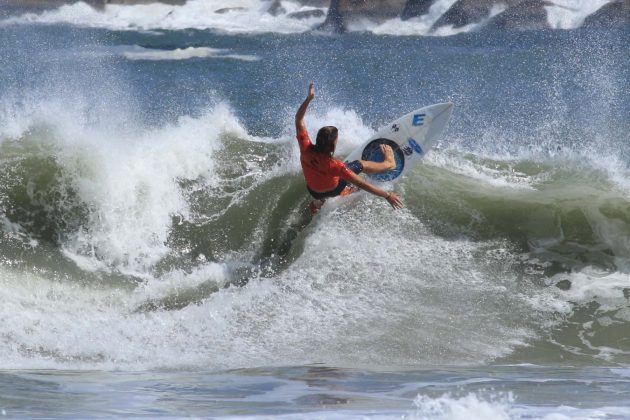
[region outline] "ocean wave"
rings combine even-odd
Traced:
[[[628,193],[617,185],[615,173],[611,174],[597,163],[587,163],[579,156],[533,159],[530,157],[502,159],[480,157],[450,150],[431,154],[428,158],[435,166],[425,165],[418,170],[418,176],[408,181],[408,190],[424,202],[422,217],[440,235],[471,235],[476,238],[507,238],[527,252],[563,270],[576,269],[591,264],[610,270],[624,269],[629,249],[625,239],[628,233]]]
[[[395,213],[380,199],[361,193],[350,200],[331,200],[315,219],[311,219],[290,118],[275,138],[259,137],[247,131],[227,102],[219,100],[196,116],[184,115],[162,125],[144,124],[124,114],[125,125],[112,124],[125,101],[100,98],[107,105],[97,119],[87,118],[82,103],[63,96],[54,101],[25,95],[20,106],[12,106],[13,98],[6,96],[0,135],[0,198],[2,205],[2,301],[3,337],[8,337],[0,347],[5,366],[22,368],[139,369],[186,367],[226,368],[321,363],[340,366],[466,364],[537,357],[538,340],[549,337],[562,356],[623,363],[628,356],[625,346],[606,339],[606,332],[628,327],[623,284],[627,277],[628,194],[599,163],[572,152],[508,154],[471,152],[454,141],[435,149],[421,166],[399,184],[407,209]],[[328,122],[340,127],[340,154],[345,154],[374,132],[355,110],[331,107],[312,110],[306,122],[311,131]],[[23,307],[35,308],[25,318],[19,311]]]
[[[117,135],[75,125],[68,129],[49,121],[55,129],[43,128],[40,135],[36,129],[26,126],[25,137],[3,142],[4,194],[10,201],[3,204],[12,218],[23,226],[31,226],[30,233],[62,245],[68,253],[94,257],[108,265],[144,272],[170,250],[166,245],[173,217],[188,218],[189,206],[184,197],[179,180],[194,180],[204,176],[212,185],[213,151],[220,146],[220,137],[226,133],[243,131],[226,107],[219,106],[200,119],[183,118],[175,125],[142,133],[126,132]]]

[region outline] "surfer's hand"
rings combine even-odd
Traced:
[[[400,209],[404,207],[399,195],[397,193],[393,192],[388,192],[388,194],[385,198],[392,207],[396,209]]]
[[[309,84],[307,99],[312,100],[315,96],[314,86],[314,82],[312,80]]]

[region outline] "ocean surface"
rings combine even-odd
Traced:
[[[580,28],[581,21],[606,1],[566,0],[548,8],[550,31],[494,31],[475,26],[430,32],[429,27],[453,1],[439,0],[426,16],[408,21],[355,22],[343,36],[311,31],[324,17],[294,20],[287,13],[314,9],[284,1],[286,14],[266,14],[267,3],[248,0],[229,2],[191,0],[185,5],[107,6],[99,11],[81,3],[44,10],[0,6],[0,96],[0,416],[5,417],[89,418],[105,416],[150,417],[498,419],[519,418],[630,418],[630,27]],[[361,192],[355,198],[330,200],[317,217],[310,217],[292,118],[313,79],[317,93],[305,120],[311,132],[328,123],[340,127],[338,154],[341,158],[386,123],[418,107],[451,100],[456,106],[442,139],[417,168],[394,186],[407,207],[395,212],[385,201]],[[247,7],[218,14],[213,10],[229,6]]]

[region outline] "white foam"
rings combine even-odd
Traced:
[[[156,3],[141,5],[119,5],[107,4],[102,10],[98,10],[82,2],[62,6],[58,9],[37,14],[28,14],[6,20],[4,24],[27,23],[65,23],[82,26],[107,28],[114,30],[154,30],[158,29],[175,30],[192,28],[199,29],[212,29],[232,33],[262,33],[266,32],[285,33],[297,33],[309,30],[317,23],[321,22],[324,18],[292,19],[290,13],[313,9],[288,1],[281,2],[286,12],[274,17],[267,12],[268,3],[252,0],[232,0],[228,2],[217,0],[189,0],[183,5],[171,5]],[[223,13],[216,13],[216,10],[231,9]]]
[[[201,178],[207,186],[219,181],[213,170],[213,153],[222,147],[221,138],[226,135],[235,135],[245,139],[249,137],[227,105],[219,104],[198,118],[182,117],[175,123],[155,128],[133,127],[132,114],[125,111],[126,100],[119,96],[117,101],[101,96],[103,108],[98,121],[91,121],[83,103],[87,98],[75,97],[69,92],[62,98],[34,100],[25,91],[24,104],[19,111],[0,116],[0,121],[6,118],[14,122],[8,134],[25,136],[52,149],[57,164],[61,166],[65,179],[77,193],[79,201],[89,209],[88,222],[78,231],[67,234],[62,245],[63,251],[81,267],[91,271],[112,268],[135,275],[143,276],[170,250],[166,243],[170,232],[173,217],[189,218],[189,204],[179,184],[180,179],[194,180]],[[116,121],[120,117],[126,125],[119,125]],[[39,126],[44,127],[41,134],[36,134]]]
[[[588,16],[593,13],[606,4],[611,0],[553,0],[554,5],[545,6],[547,13],[547,18],[551,27],[557,29],[573,29],[579,27]]]
[[[479,181],[486,185],[501,188],[508,188],[512,190],[535,190],[534,186],[538,179],[515,170],[512,165],[503,161],[501,168],[494,168],[483,162],[476,162],[475,160],[443,151],[434,151],[428,154],[426,160],[432,164],[446,169],[451,172],[460,174]],[[514,165],[519,161],[514,159]]]
[[[126,58],[132,60],[149,60],[153,61],[170,60],[185,60],[195,58],[221,58],[234,59],[242,61],[258,61],[258,57],[249,55],[231,54],[225,49],[218,49],[206,47],[197,47],[179,48],[172,50],[165,50],[145,48],[138,46],[124,48],[120,54]]]
[[[205,345],[195,341],[209,339],[195,335],[208,327],[202,320],[212,316],[196,307],[183,311],[147,313],[134,313],[134,308],[147,297],[146,290],[142,288],[130,295],[126,290],[90,288],[64,282],[49,281],[37,275],[10,271],[0,267],[0,281],[3,286],[0,294],[4,302],[0,310],[0,333],[5,339],[0,347],[3,368],[57,368],[62,367],[114,369],[120,367],[131,369],[142,369],[154,366],[184,365],[191,362],[198,363],[205,353]],[[221,272],[211,267],[204,281],[221,281]],[[196,331],[191,334],[189,327]],[[212,278],[213,273],[220,277]]]
[[[630,354],[620,342],[619,347],[614,347],[614,341],[608,341],[609,345],[602,345],[600,336],[607,336],[607,328],[615,328],[630,323],[630,310],[627,306],[627,291],[630,284],[630,275],[618,272],[609,273],[593,267],[587,267],[577,272],[558,274],[548,279],[550,286],[566,280],[570,281],[569,288],[548,287],[548,293],[526,298],[531,302],[534,309],[555,314],[562,314],[563,318],[571,318],[578,309],[584,308],[593,303],[597,303],[597,308],[592,316],[585,322],[580,316],[575,323],[581,323],[576,337],[581,341],[581,346],[569,345],[564,344],[565,338],[560,338],[558,342],[551,340],[566,351],[582,357],[596,357],[611,362],[627,358]],[[554,321],[550,320],[546,323],[548,327],[553,325]]]
[[[1,232],[9,238],[17,239],[33,248],[39,246],[39,241],[31,237],[29,233],[22,226],[17,223],[12,222],[8,219],[4,213],[5,209],[2,207],[0,207],[0,220]]]
[[[630,198],[630,169],[627,163],[623,162],[623,161],[613,148],[614,152],[610,152],[608,147],[603,150],[589,150],[585,151],[585,157],[593,167],[607,174],[607,179],[625,196]]]
[[[110,266],[125,267],[135,272],[145,272],[168,252],[167,241],[173,216],[189,217],[188,204],[178,184],[178,179],[195,179],[201,176],[212,178],[213,151],[220,146],[219,137],[233,126],[238,132],[242,130],[228,108],[220,106],[199,119],[182,117],[177,124],[137,133],[117,134],[90,131],[82,133],[84,141],[69,148],[61,147],[61,163],[68,172],[75,174],[73,182],[82,201],[92,209],[88,229],[78,232],[63,245],[67,253],[94,257]]]
[[[630,275],[617,272],[612,273],[608,273],[589,267],[587,267],[580,271],[568,274],[568,279],[571,283],[571,287],[565,291],[558,291],[558,293],[564,300],[576,303],[588,303],[592,301],[596,301],[600,304],[599,309],[603,311],[623,308],[627,301],[624,295],[624,289],[630,288]],[[567,274],[558,274],[551,279],[553,283],[567,278]]]
[[[354,27],[350,24],[349,29],[359,30],[357,29],[369,30],[376,34],[380,34],[404,36],[425,35],[429,33],[432,26],[457,0],[437,0],[429,9],[427,14],[404,21],[398,18],[389,20],[379,25],[372,24],[370,28],[365,25],[362,27]],[[454,31],[447,35],[455,33]]]
[[[220,287],[229,275],[223,265],[206,263],[191,272],[174,271],[131,290],[82,286],[47,279],[35,274],[13,272],[0,268],[0,298],[4,303],[0,309],[0,334],[7,338],[0,347],[4,368],[148,369],[164,367],[201,366],[205,369],[318,363],[343,366],[398,365],[421,365],[429,363],[477,363],[507,354],[530,337],[537,321],[525,301],[506,292],[517,279],[494,274],[492,268],[484,268],[473,255],[479,244],[466,241],[446,241],[428,234],[417,219],[405,212],[394,213],[385,202],[365,195],[361,200],[377,200],[369,205],[332,203],[304,233],[304,251],[287,269],[270,279],[252,279],[245,287],[221,289],[197,303],[178,309],[136,312],[146,301],[165,298],[210,281]],[[505,304],[507,298],[513,313],[498,318],[489,307]]]
[[[308,323],[311,352],[324,362],[345,365],[368,364],[377,360],[394,365],[460,362],[477,362],[509,353],[514,346],[519,345],[532,333],[527,324],[503,326],[501,320],[489,319],[469,305],[477,293],[483,293],[485,301],[490,296],[504,295],[504,281],[510,281],[508,276],[499,281],[476,265],[472,254],[478,245],[467,241],[445,241],[425,233],[419,221],[403,212],[393,214],[386,204],[377,198],[363,196],[370,203],[365,206],[358,202],[351,205],[351,210],[343,205],[343,200],[327,203],[306,239],[304,252],[288,271],[279,276],[278,282],[307,293],[300,305],[302,316]],[[334,336],[335,349],[327,349],[328,340],[321,342],[318,337]],[[301,331],[305,329],[289,319],[297,314],[283,314],[283,318]],[[465,290],[466,298],[462,302],[460,293]],[[402,338],[399,331],[409,331]],[[292,342],[293,337],[286,337],[287,342]],[[469,315],[463,317],[460,309]]]
[[[201,265],[191,270],[174,270],[163,275],[157,280],[146,282],[134,293],[139,302],[148,299],[159,299],[178,293],[187,289],[194,288],[210,281],[218,287],[224,286],[229,278],[229,269],[223,264],[210,262]]]
[[[514,410],[513,411],[514,398],[512,393],[492,395],[487,398],[481,397],[470,392],[468,395],[461,397],[454,397],[447,394],[437,398],[433,398],[423,395],[418,395],[414,401],[418,411],[411,418],[426,419],[473,420],[491,420],[495,419],[500,420],[508,420],[513,418]]]
[[[504,393],[483,392],[471,393],[464,396],[456,397],[449,394],[434,398],[424,395],[418,395],[414,401],[417,408],[416,412],[409,413],[408,417],[413,419],[434,420],[491,420],[495,419],[502,420],[525,418],[538,418],[546,420],[588,419],[614,417],[626,417],[630,412],[627,407],[619,406],[606,406],[595,408],[584,408],[565,405],[543,405],[517,404],[517,399],[512,392]]]

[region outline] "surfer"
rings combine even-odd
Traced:
[[[295,118],[297,137],[300,149],[300,159],[307,185],[307,189],[314,199],[310,205],[311,214],[317,213],[327,198],[348,194],[357,188],[362,189],[387,200],[390,205],[396,209],[402,208],[403,204],[397,193],[383,190],[366,181],[358,175],[362,172],[369,173],[379,173],[394,169],[396,164],[392,148],[388,145],[380,145],[385,159],[381,162],[358,160],[346,163],[333,158],[338,138],[338,129],[333,126],[324,126],[318,131],[315,144],[312,144],[304,121],[304,117],[311,100],[315,97],[314,82],[309,82],[308,95],[297,111]],[[348,182],[354,185],[349,187]]]

